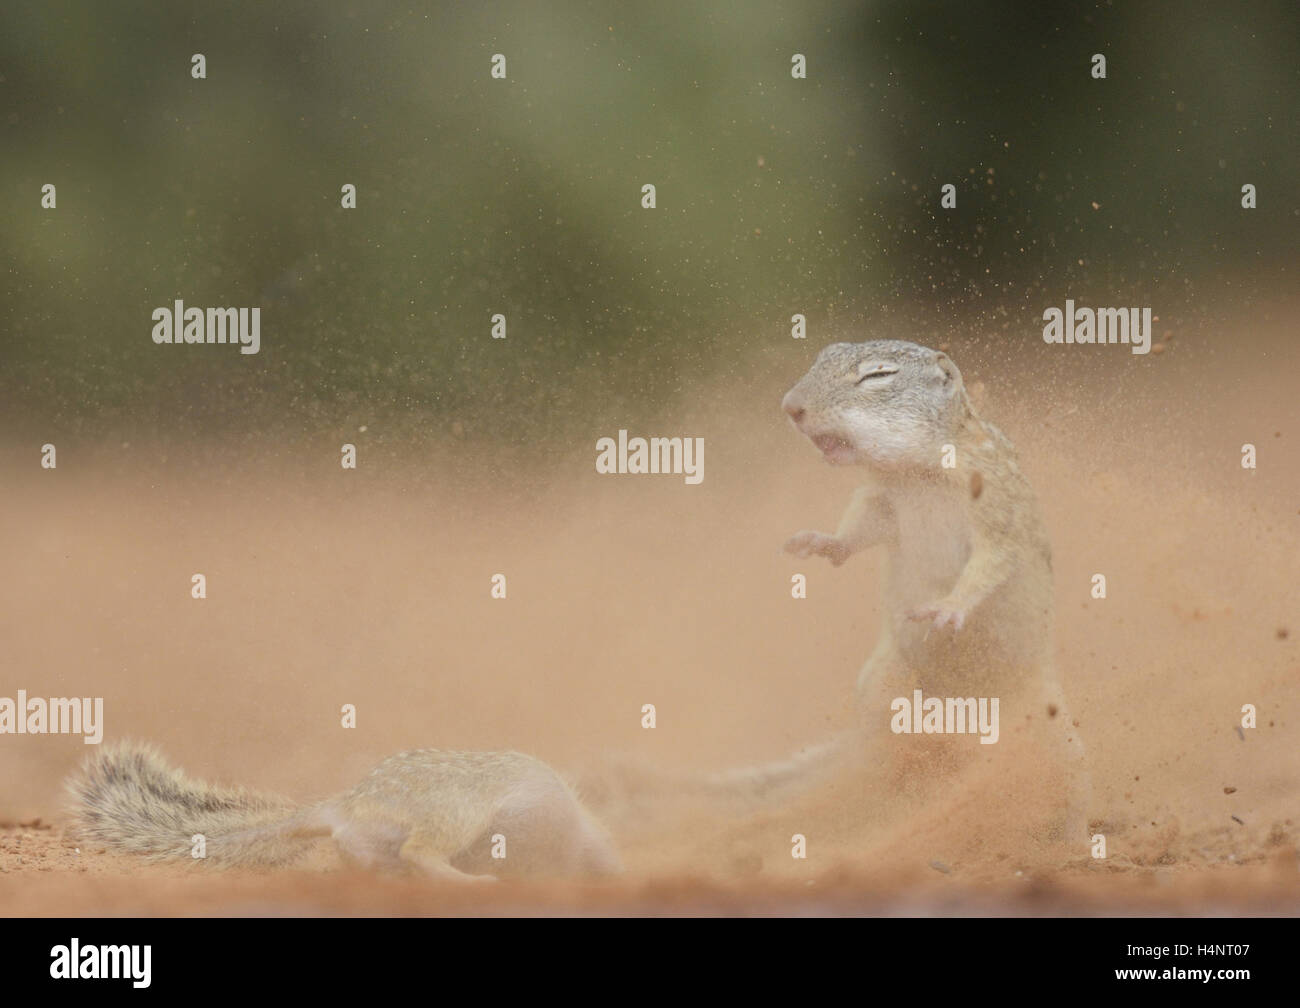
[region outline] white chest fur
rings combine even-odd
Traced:
[[[926,486],[911,489],[893,496],[892,501],[897,524],[897,536],[891,572],[897,601],[906,607],[931,602],[944,596],[950,591],[967,562],[971,551],[971,534],[967,501],[963,496],[939,487]]]

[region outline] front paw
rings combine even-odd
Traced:
[[[828,558],[834,566],[839,566],[845,562],[849,555],[848,549],[837,537],[814,531],[801,531],[789,539],[784,546],[785,551],[801,558],[818,555]]]
[[[908,618],[914,621],[932,621],[934,626],[940,630],[950,626],[954,632],[962,630],[966,617],[966,610],[948,598],[938,602],[913,609],[908,614]]]

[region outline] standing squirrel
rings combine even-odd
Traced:
[[[67,783],[76,835],[119,851],[160,859],[192,858],[197,836],[202,834],[206,860],[221,866],[284,866],[303,856],[319,837],[332,836],[345,860],[370,868],[415,868],[433,876],[454,879],[615,873],[622,868],[609,838],[558,774],[541,760],[515,752],[408,751],[387,758],[351,790],[304,809],[283,798],[195,781],[166,762],[151,746],[123,742],[98,750]]]
[[[781,403],[786,415],[831,464],[862,466],[870,482],[854,494],[835,534],[801,530],[784,547],[797,557],[824,556],[838,567],[856,553],[878,544],[888,549],[884,620],[876,647],[859,674],[856,691],[859,726],[777,761],[703,776],[669,776],[630,764],[593,781],[592,791],[608,815],[645,818],[654,801],[695,799],[715,809],[728,802],[773,804],[794,798],[847,767],[883,764],[882,742],[890,739],[892,700],[920,688],[926,696],[998,698],[1014,729],[1030,718],[1047,733],[1067,779],[1055,830],[1075,844],[1085,841],[1087,788],[1082,747],[1050,662],[1053,598],[1050,546],[1033,491],[1017,465],[1015,449],[1006,436],[974,411],[957,367],[946,354],[909,342],[891,340],[828,345]]]
[[[1083,748],[1064,704],[1051,659],[1053,596],[1050,546],[1033,491],[1017,464],[1014,446],[999,429],[977,416],[956,366],[946,354],[903,340],[828,345],[781,403],[786,415],[832,465],[862,465],[870,481],[854,494],[835,534],[801,530],[786,543],[785,550],[799,557],[824,556],[838,567],[855,553],[882,544],[889,554],[884,596],[886,612],[876,648],[861,671],[857,683],[858,704],[870,735],[889,724],[891,699],[919,687],[928,695],[1001,697],[1019,721],[1021,712],[1050,720],[1069,780],[1064,829],[1072,843],[1085,841]]]

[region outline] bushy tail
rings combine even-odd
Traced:
[[[289,800],[236,788],[224,788],[191,779],[170,764],[150,746],[130,741],[100,747],[65,784],[72,804],[73,828],[77,836],[120,852],[138,854],[155,860],[194,858],[196,834],[202,834],[205,859],[218,865],[273,866],[289,863],[306,851],[312,837],[327,832],[313,825],[311,813],[298,813]]]

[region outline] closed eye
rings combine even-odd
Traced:
[[[856,383],[860,385],[863,382],[869,379],[883,377],[898,373],[898,368],[894,367],[882,366],[871,370],[861,375]]]

